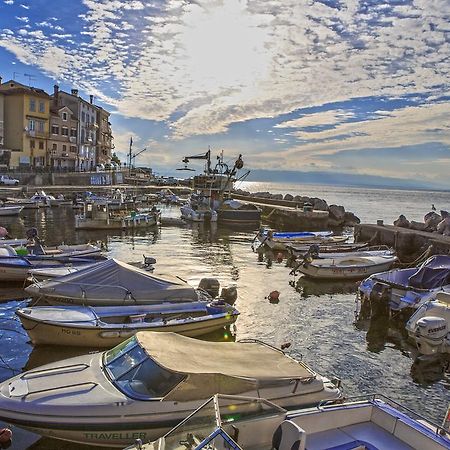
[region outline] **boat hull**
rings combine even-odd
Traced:
[[[23,210],[23,206],[2,206],[4,207],[0,207],[0,216],[14,216],[19,215],[22,210]]]
[[[34,320],[28,316],[17,311],[17,313],[33,344],[38,345],[60,345],[97,348],[110,348],[121,343],[139,331],[173,332],[190,337],[195,337],[210,333],[223,328],[235,322],[238,314],[234,315],[228,313],[220,314],[218,317],[206,316],[196,320],[176,321],[180,323],[142,326],[138,328],[133,328],[131,324],[120,326],[104,328],[90,326],[65,326],[60,324]]]
[[[228,209],[224,210],[218,209],[218,220],[223,223],[242,224],[259,224],[261,220],[261,211],[253,209],[251,210],[236,210]]]
[[[91,219],[85,219],[76,215],[75,222],[75,229],[80,230],[121,230],[132,229],[145,228],[157,225],[157,219],[154,217],[145,218],[141,219],[128,219],[130,220],[122,219],[99,220]]]
[[[394,261],[390,260],[386,262],[374,265],[366,266],[357,266],[341,267],[337,266],[327,267],[320,267],[309,264],[299,266],[297,270],[306,276],[317,279],[354,280],[362,279],[372,274],[388,270],[392,265]]]

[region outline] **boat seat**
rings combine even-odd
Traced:
[[[136,314],[134,315],[130,315],[126,318],[125,322],[128,323],[140,323],[144,322],[146,318],[146,314]]]
[[[299,426],[295,423],[290,420],[284,420],[278,427],[275,432],[272,439],[272,449],[279,450],[305,450],[305,444],[306,432]]]

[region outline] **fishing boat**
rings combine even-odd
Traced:
[[[410,338],[415,342],[419,353],[426,355],[437,355],[450,354],[450,292],[443,291],[436,294],[435,299],[427,301],[420,306],[410,318],[406,324],[406,329]]]
[[[211,302],[190,302],[182,304],[163,304],[132,306],[90,307],[78,306],[43,306],[22,308],[16,311],[33,344],[38,345],[60,345],[96,348],[110,348],[122,342],[139,331],[169,331],[192,337],[200,336],[221,329],[234,323],[240,313],[235,308],[222,301]]]
[[[79,214],[75,215],[75,230],[122,230],[142,228],[147,228],[157,225],[160,219],[160,213],[156,208],[146,212],[138,212],[134,211],[129,214],[123,214],[112,211],[109,202],[102,203],[92,202],[85,202],[83,205],[83,211]]]
[[[27,292],[34,297],[43,298],[51,305],[64,304],[98,306],[129,305],[142,305],[166,302],[171,303],[195,302],[201,300],[211,300],[211,295],[202,289],[196,289],[178,278],[163,278],[152,275],[146,271],[112,258],[65,276],[34,283],[26,288]]]
[[[286,251],[289,245],[300,244],[309,246],[313,244],[328,245],[330,246],[344,243],[348,240],[349,236],[334,236],[333,231],[319,231],[283,232],[276,232],[264,228],[259,231],[254,240],[254,243],[259,241],[259,246],[266,246],[275,251]]]
[[[450,291],[450,255],[436,255],[429,258],[418,267],[403,269],[397,269],[385,272],[377,273],[362,281],[359,287],[360,318],[367,318],[379,313],[396,312],[397,317],[406,319],[423,303],[433,298],[440,291]]]
[[[106,352],[92,353],[49,364],[27,371],[0,384],[0,419],[4,421],[43,435],[70,441],[113,448],[132,444],[138,438],[145,442],[157,439],[218,391],[228,395],[261,396],[276,400],[279,405],[287,408],[312,406],[324,401],[332,400],[342,397],[338,379],[331,381],[312,370],[306,363],[293,359],[279,349],[255,340],[239,342],[207,342],[173,333],[139,332],[134,336]]]
[[[344,254],[344,256],[337,256],[333,258],[330,257],[314,259],[306,259],[300,262],[295,268],[293,272],[299,271],[306,276],[313,278],[320,279],[350,280],[363,279],[369,275],[389,269],[398,258],[394,255],[390,254],[384,255],[370,256],[348,255]]]
[[[252,449],[265,450],[405,450],[444,450],[450,448],[449,429],[436,424],[385,396],[375,394],[364,396],[349,398],[344,402],[321,405],[317,407],[293,410],[287,410],[274,403],[261,398],[253,398],[218,394],[212,397],[161,438],[148,444],[142,444],[141,440],[125,450],[141,450],[186,449],[205,450],[209,449],[248,450]]]
[[[4,206],[0,206],[0,216],[15,216],[19,215],[22,211],[23,210],[23,206],[6,206],[2,205]]]

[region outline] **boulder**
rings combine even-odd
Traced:
[[[283,200],[283,195],[281,194],[271,194],[271,198],[275,200]]]
[[[410,221],[410,225],[409,228],[414,230],[421,231],[426,231],[426,224],[421,222],[414,221]]]
[[[305,196],[300,196],[298,195],[294,197],[294,201],[302,204],[306,202],[310,202],[310,198]]]
[[[287,194],[284,196],[284,200],[289,201],[293,201],[294,199],[294,198],[291,194]]]
[[[328,208],[330,219],[339,223],[339,224],[343,224],[345,219],[345,208],[342,206],[334,205],[330,205]]]
[[[328,206],[326,201],[322,199],[316,198],[313,203],[313,208],[316,210],[326,211],[328,210]]]
[[[396,226],[404,228],[410,228],[410,223],[406,218],[404,215],[400,215],[398,219],[393,222],[394,226]]]
[[[424,218],[425,225],[426,230],[432,232],[437,230],[438,224],[442,221],[442,217],[438,214],[434,212],[433,212],[426,214]]]
[[[355,226],[355,225],[360,223],[361,222],[360,220],[354,213],[346,211],[345,214],[344,218],[344,222],[346,226]]]

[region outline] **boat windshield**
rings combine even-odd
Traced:
[[[129,397],[140,400],[150,400],[161,399],[166,395],[186,377],[185,375],[167,370],[159,365],[145,353],[134,337],[108,351],[104,353],[104,365],[109,376],[114,385],[122,392]]]
[[[232,450],[240,450],[243,448],[238,444],[239,438],[239,428],[244,420],[254,421],[269,417],[280,417],[280,421],[284,419],[287,411],[263,399],[257,398],[222,395],[218,394],[211,398],[174,428],[161,438],[158,443],[163,445],[149,448],[181,448],[180,444],[189,449],[217,449],[226,448]]]

